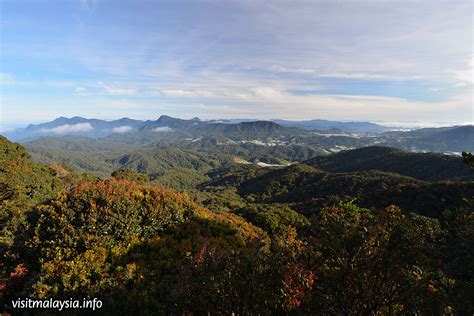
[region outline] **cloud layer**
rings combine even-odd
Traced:
[[[8,2],[3,5],[1,47],[3,68],[0,76],[2,115],[9,122],[30,121],[36,118],[75,115],[104,118],[133,117],[151,119],[161,114],[188,117],[308,118],[415,121],[459,121],[472,118],[474,37],[472,13],[473,1],[343,1],[302,1],[296,5],[290,1],[213,1],[183,2],[113,1],[103,0],[78,3],[36,3]]]
[[[42,132],[46,133],[65,134],[70,133],[89,132],[94,130],[94,127],[89,123],[80,123],[76,124],[66,124],[49,129],[42,129]]]

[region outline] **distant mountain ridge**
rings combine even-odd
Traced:
[[[112,133],[122,133],[134,130],[145,123],[144,121],[136,120],[128,118],[123,118],[115,120],[109,121],[98,119],[89,119],[77,116],[69,118],[63,117],[56,118],[54,121],[38,124],[30,124],[25,128],[17,129],[12,132],[3,133],[12,140],[19,140],[49,136],[59,136],[72,135],[96,138],[105,136]]]
[[[204,124],[199,118],[194,118],[189,120],[177,118],[165,115],[161,115],[156,121],[149,121],[145,122],[139,127],[139,131],[148,131],[153,130],[157,128],[168,128],[172,129],[187,128],[197,125]]]
[[[410,150],[426,151],[447,152],[452,151],[450,152],[474,151],[474,126],[470,125],[465,126],[459,126],[448,128],[431,129],[425,130],[425,129],[418,131],[417,130],[407,133],[403,138],[396,141],[387,143],[388,146],[392,146]],[[407,136],[413,136],[414,137],[404,137]]]
[[[301,121],[269,120],[262,121],[250,119],[237,119],[215,120],[204,121],[196,117],[189,120],[185,119],[176,118],[166,115],[162,115],[156,120],[147,120],[147,121],[125,118],[109,121],[92,118],[90,119],[77,116],[69,118],[63,117],[56,118],[52,121],[39,124],[31,124],[24,128],[17,129],[11,132],[3,133],[9,138],[13,140],[18,140],[29,139],[47,136],[70,135],[82,136],[95,138],[102,137],[115,133],[123,133],[135,131],[165,131],[171,129],[187,129],[199,127],[206,127],[202,130],[230,132],[242,131],[246,128],[256,129],[261,128],[269,132],[269,129],[276,130],[281,127],[288,128],[317,129],[324,130],[337,129],[347,132],[373,132],[378,133],[390,130],[390,128],[367,122],[342,122],[321,120]]]
[[[60,117],[50,122],[39,124],[31,124],[27,127],[2,134],[12,140],[23,142],[45,137],[63,137],[67,136],[84,137],[95,139],[105,139],[122,143],[158,146],[168,145],[182,147],[181,143],[198,142],[211,139],[214,146],[251,143],[261,146],[307,146],[328,154],[344,150],[376,145],[398,148],[418,152],[441,152],[458,155],[463,151],[474,151],[474,126],[459,126],[436,128],[426,128],[408,131],[394,131],[387,127],[368,122],[343,122],[320,120],[297,121],[275,120],[268,121],[239,119],[205,121],[198,118],[186,119],[175,118],[167,115],[161,115],[158,119],[145,121],[126,118],[109,121],[85,118],[76,116],[71,118]]]
[[[369,122],[350,122],[332,121],[319,119],[299,121],[293,121],[276,119],[272,121],[284,126],[301,128],[308,129],[326,130],[335,129],[339,129],[343,131],[350,132],[360,132],[381,133],[389,131],[395,129],[388,127]]]

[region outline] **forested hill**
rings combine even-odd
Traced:
[[[278,120],[268,121],[244,120],[215,120],[205,121],[198,118],[183,119],[162,115],[156,120],[140,121],[126,118],[110,121],[77,117],[67,118],[61,117],[52,121],[6,132],[5,135],[11,139],[30,143],[45,137],[84,137],[123,144],[159,147],[168,146],[186,148],[197,146],[205,147],[207,143],[216,146],[229,146],[255,144],[262,146],[274,146],[292,148],[296,147],[328,154],[344,150],[377,145],[399,148],[416,152],[424,152],[429,151],[460,155],[462,151],[474,151],[474,129],[473,125],[417,129],[409,131],[403,130],[395,130],[367,122],[333,122],[317,120],[294,122]],[[299,158],[290,161],[301,161]]]
[[[356,201],[360,206],[382,208],[391,205],[396,205],[406,212],[412,212],[426,216],[439,218],[446,209],[463,207],[466,197],[474,196],[474,182],[470,181],[462,182],[457,181],[432,183],[393,173],[389,173],[375,170],[343,173],[336,173],[326,172],[304,164],[297,164],[284,168],[260,170],[253,167],[230,168],[208,174],[212,180],[201,185],[201,190],[209,192],[226,192],[222,194],[235,192],[243,201],[267,205],[286,205],[306,216],[310,217],[319,212],[323,207],[336,204],[342,201]]]
[[[30,157],[23,146],[10,142],[2,136],[0,136],[0,244],[0,254],[5,246],[11,243],[15,232],[16,226],[23,218],[24,212],[37,203],[41,202],[53,196],[65,187],[68,180],[69,171],[58,166],[54,166],[49,167],[44,165],[31,162]],[[2,269],[2,265],[0,261],[0,270]]]
[[[474,176],[471,170],[463,162],[461,157],[434,153],[415,153],[393,148],[376,146],[371,146],[362,148],[338,153],[326,156],[319,156],[306,161],[304,163],[328,172],[352,172],[376,170],[395,173],[427,181],[458,180],[473,180]]]
[[[404,314],[442,314],[446,312],[469,315],[474,312],[472,258],[474,239],[472,227],[474,220],[473,211],[474,181],[429,182],[398,174],[380,171],[329,172],[304,164],[286,166],[265,166],[247,163],[221,163],[218,151],[211,155],[175,148],[158,148],[120,156],[108,165],[129,168],[116,170],[103,179],[87,174],[80,174],[63,165],[32,163],[24,147],[0,137],[0,313],[16,314],[11,302],[19,297],[65,299],[100,298],[103,314],[187,314],[298,315],[333,314],[389,315],[391,310]],[[75,154],[84,150],[98,151],[97,156],[113,151],[113,144],[101,141],[68,142],[57,140],[61,150]],[[167,171],[154,179],[155,169]],[[369,148],[365,151],[388,151],[380,148]],[[183,189],[186,193],[178,193],[171,188]],[[473,158],[465,153],[464,158],[469,162]]]

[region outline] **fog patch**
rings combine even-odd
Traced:
[[[172,131],[172,128],[168,127],[169,126],[165,126],[163,127],[157,127],[152,130],[155,132],[167,132]]]
[[[94,130],[94,127],[89,123],[80,123],[76,124],[66,124],[49,129],[43,129],[40,131],[47,133],[63,134],[68,133],[88,132]]]
[[[129,132],[133,130],[133,127],[131,126],[126,125],[124,126],[115,127],[111,130],[115,133],[125,133]]]

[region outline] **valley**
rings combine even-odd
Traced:
[[[286,165],[299,162],[314,157],[367,146],[384,146],[419,152],[435,151],[453,155],[460,155],[461,151],[474,151],[474,127],[467,126],[433,129],[422,129],[402,132],[398,131],[375,133],[371,132],[373,126],[368,123],[365,131],[362,123],[358,124],[358,132],[353,131],[352,123],[345,125],[340,122],[325,126],[325,130],[310,129],[303,121],[296,125],[304,128],[283,126],[273,122],[263,121],[228,123],[202,121],[197,118],[190,120],[178,119],[162,115],[157,121],[138,121],[125,118],[115,121],[90,120],[78,117],[70,118],[60,118],[48,123],[33,125],[5,135],[11,139],[21,141],[31,151],[34,160],[45,163],[56,161],[71,165],[81,171],[88,171],[103,176],[110,173],[114,169],[126,166],[117,162],[120,156],[143,150],[147,151],[167,147],[215,155],[222,162],[240,159],[253,163],[271,165]],[[342,130],[333,126],[347,129]]]

